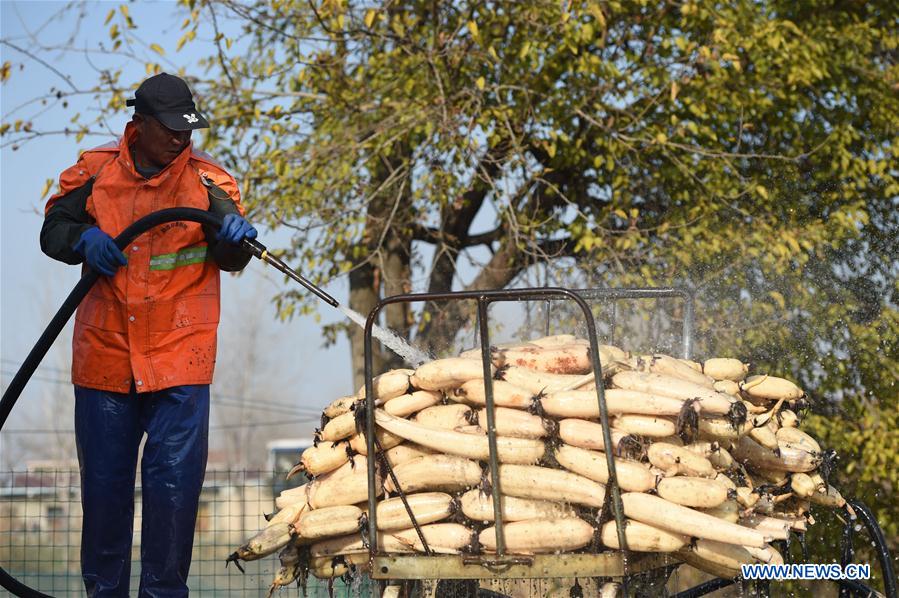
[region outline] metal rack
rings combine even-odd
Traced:
[[[555,287],[395,295],[381,300],[369,314],[364,327],[364,366],[366,399],[364,424],[368,454],[374,456],[382,453],[375,431],[373,377],[372,329],[382,310],[390,304],[451,301],[476,301],[478,334],[484,371],[490,475],[493,485],[493,501],[496,536],[496,552],[490,555],[433,555],[389,464],[384,464],[410,517],[424,549],[424,555],[386,555],[378,553],[377,532],[377,458],[368,458],[368,540],[372,578],[401,580],[436,579],[591,577],[622,578],[626,592],[628,577],[654,569],[670,568],[680,562],[667,554],[629,553],[624,532],[624,515],[612,451],[606,451],[612,514],[616,521],[620,550],[597,553],[522,556],[506,554],[501,513],[493,388],[491,370],[488,307],[495,302],[546,301],[546,326],[548,334],[551,308],[553,301],[571,301],[582,311],[586,324],[603,436],[605,446],[612,446],[595,321],[588,301],[679,298],[684,301],[681,356],[688,360],[692,355],[694,323],[694,294],[687,289],[678,287],[659,288],[587,289],[574,290]],[[896,581],[882,532],[866,507],[858,501],[849,502],[860,514],[878,550],[888,598],[896,598]],[[713,580],[677,594],[677,598],[701,596],[731,584],[736,580]],[[840,596],[865,595],[871,589],[858,582],[840,582]],[[844,534],[843,564],[852,561],[852,517]],[[755,586],[762,595],[767,595],[767,582]]]

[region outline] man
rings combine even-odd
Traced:
[[[252,257],[238,246],[244,238],[255,238],[256,230],[243,218],[237,182],[208,156],[192,149],[191,131],[210,126],[196,108],[189,87],[180,78],[163,73],[145,80],[128,103],[136,109],[120,140],[83,153],[76,164],[60,174],[60,191],[48,200],[41,236],[41,249],[52,258],[71,264],[83,263],[102,275],[78,308],[74,329],[72,374],[75,387],[75,432],[81,473],[83,516],[81,556],[83,578],[89,597],[128,596],[133,519],[135,474],[139,444],[146,433],[142,462],[142,522],[140,596],[186,596],[195,522],[207,455],[209,393],[216,353],[216,334],[219,317],[219,270],[240,271]],[[150,230],[121,251],[111,240],[133,222],[157,210],[179,206],[212,210],[224,215],[224,225],[217,233],[194,222],[173,222]]]

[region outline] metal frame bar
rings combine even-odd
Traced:
[[[682,298],[684,302],[684,319],[682,329],[682,358],[690,359],[692,355],[695,311],[695,295],[692,290],[685,287],[636,287],[632,288],[602,288],[580,289],[574,291],[588,301],[604,300]],[[547,300],[546,321],[546,333],[549,334],[550,310],[550,302]],[[613,329],[612,334],[614,339],[614,325],[617,320],[617,302],[612,304],[613,308]]]
[[[563,300],[574,301],[581,309],[586,321],[591,349],[591,358],[596,381],[596,390],[605,446],[612,446],[608,412],[605,398],[595,321],[590,307],[580,293],[564,288],[545,287],[537,288],[409,294],[392,296],[381,300],[369,314],[365,324],[364,337],[366,403],[366,438],[368,454],[369,527],[368,532],[370,556],[377,556],[377,490],[373,376],[372,332],[374,324],[382,310],[389,304],[435,301],[471,300],[477,301],[481,349],[485,375],[485,398],[488,420],[489,463],[494,490],[493,494],[497,545],[496,558],[476,560],[491,565],[502,565],[506,556],[503,536],[498,469],[492,378],[490,374],[490,356],[488,310],[489,304],[506,301]],[[623,510],[612,451],[605,451],[610,475],[608,487],[612,498],[612,509],[617,525],[618,537],[622,552],[627,550]],[[522,560],[515,556],[515,564]],[[398,489],[402,497],[402,489]]]
[[[509,559],[507,563],[495,564],[460,555],[436,555],[431,557],[409,554],[398,554],[374,557],[372,577],[376,579],[406,579],[407,572],[415,570],[418,564],[426,560],[429,567],[428,575],[433,575],[433,579],[503,579],[621,577],[625,574],[638,574],[668,566],[680,562],[670,554],[656,553],[629,553],[626,563],[616,551],[596,554],[586,554],[582,553],[554,555],[544,554],[526,558]]]

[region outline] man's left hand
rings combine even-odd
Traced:
[[[256,239],[258,232],[246,219],[237,214],[228,214],[223,218],[223,223],[216,237],[218,239],[233,245],[238,245],[245,239]]]

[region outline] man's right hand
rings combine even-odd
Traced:
[[[95,226],[84,231],[73,249],[84,257],[86,263],[94,270],[108,276],[113,276],[118,268],[127,264],[126,258],[110,236]]]

